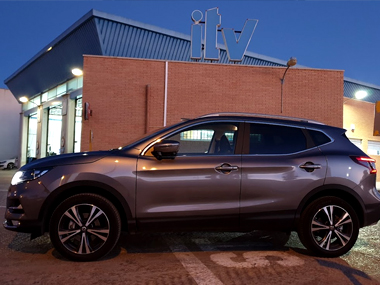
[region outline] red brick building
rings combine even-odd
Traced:
[[[90,149],[90,132],[93,137],[92,150],[113,148],[124,144],[129,140],[166,125],[175,123],[184,118],[192,118],[213,112],[237,112],[260,113],[308,118],[339,127],[343,127],[343,71],[311,69],[289,69],[283,87],[283,110],[281,114],[281,79],[286,68],[202,63],[195,63],[92,56],[84,56],[83,102],[88,102],[92,111],[89,121],[83,121],[81,149],[85,151]]]

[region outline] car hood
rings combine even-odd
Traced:
[[[64,154],[53,156],[38,159],[27,164],[23,166],[20,170],[37,169],[35,168],[51,167],[63,165],[82,164],[91,163],[96,161],[116,151],[112,150],[110,151],[98,151],[90,152],[74,153]]]

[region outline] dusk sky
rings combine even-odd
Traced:
[[[312,68],[344,70],[347,77],[375,85],[380,86],[380,1],[173,1],[139,1],[0,1],[0,88],[7,88],[4,81],[37,53],[88,12],[93,9],[189,35],[192,22],[191,13],[196,10],[204,11],[218,6],[222,21],[221,27],[241,30],[246,19],[258,19],[259,21],[248,49],[252,52],[286,61],[291,57],[296,57],[299,65]]]

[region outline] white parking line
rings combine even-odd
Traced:
[[[191,253],[187,247],[176,240],[170,239],[166,237],[166,240],[171,250],[176,257],[181,263],[182,265],[188,272],[198,285],[223,285],[224,283],[219,280],[193,253]]]

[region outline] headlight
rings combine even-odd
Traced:
[[[6,162],[7,161],[0,161],[0,164],[2,164]]]
[[[52,168],[45,169],[47,168],[43,169],[38,169],[22,171],[17,171],[14,175],[11,181],[11,185],[16,185],[26,181],[29,181],[34,180],[40,177],[48,172]]]

